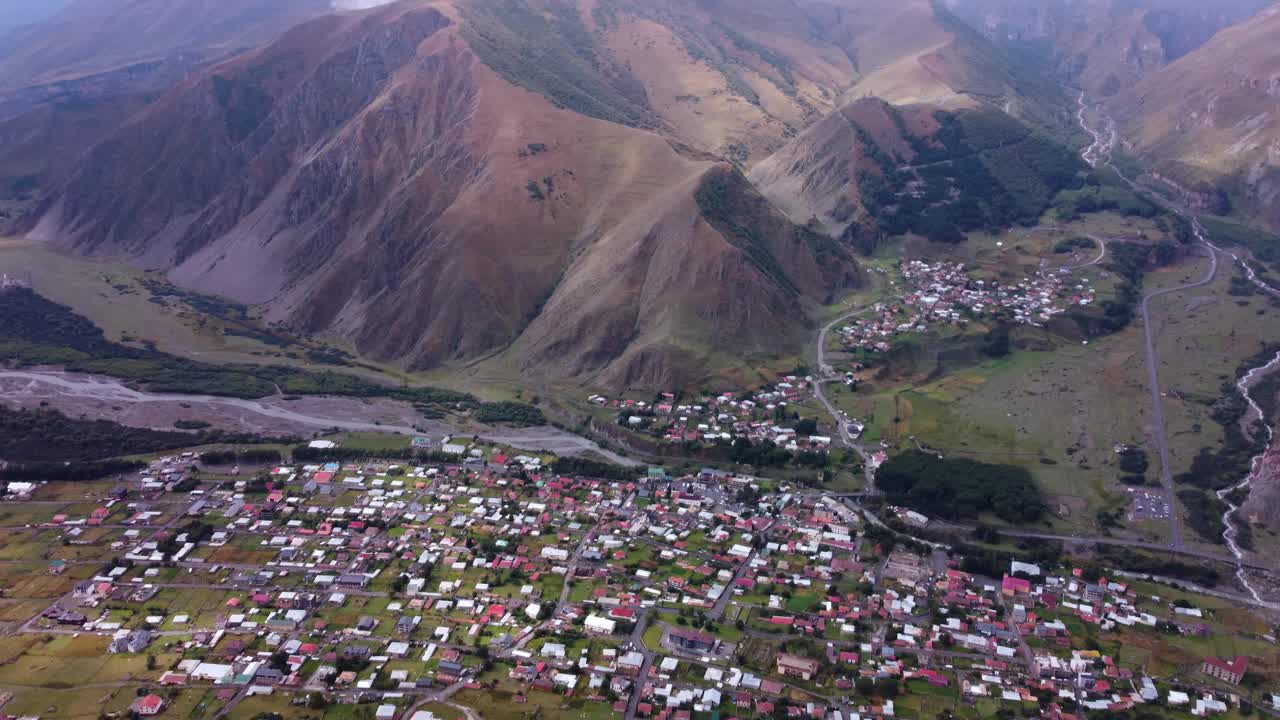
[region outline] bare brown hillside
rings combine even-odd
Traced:
[[[1192,190],[1216,186],[1229,191],[1238,212],[1274,229],[1280,229],[1280,42],[1280,6],[1275,6],[1246,22],[1220,32],[1207,44],[1153,75],[1110,103],[1128,148],[1146,160],[1155,171]]]
[[[874,222],[863,204],[859,176],[864,173],[881,174],[880,156],[887,154],[907,163],[916,155],[910,143],[910,136],[929,137],[938,128],[933,106],[917,106],[897,112],[885,101],[869,98],[854,102],[825,117],[804,132],[801,136],[752,170],[751,178],[761,190],[792,218],[817,221],[825,232],[841,238],[851,226],[854,234],[872,229]]]
[[[7,232],[17,216],[29,210],[39,196],[60,184],[81,155],[169,88],[210,63],[264,43],[291,26],[329,10],[327,0],[105,0],[74,0],[41,21],[0,34],[0,233]]]
[[[808,309],[859,280],[848,253],[791,225],[726,165],[680,153],[662,135],[555,107],[544,95],[514,86],[478,60],[447,5],[399,4],[368,13],[320,18],[181,84],[89,152],[61,193],[50,199],[34,234],[83,253],[126,254],[147,265],[170,268],[175,280],[196,288],[266,305],[272,318],[309,331],[338,331],[371,355],[417,368],[476,360],[517,344],[521,371],[548,378],[597,377],[601,383],[644,386],[705,376],[713,352],[780,353],[806,333]]]

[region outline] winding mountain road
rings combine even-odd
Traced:
[[[823,385],[836,380],[830,372],[826,357],[826,339],[830,331],[836,326],[873,309],[875,305],[868,305],[856,309],[831,321],[822,327],[818,333],[816,348],[817,371],[814,386],[815,397],[823,406],[836,426],[841,441],[844,446],[854,450],[864,462],[865,483],[864,489],[867,494],[875,494],[874,473],[868,462],[870,453],[848,432],[848,422],[842,412],[838,410],[826,395]]]
[[[1142,309],[1146,363],[1155,424],[1154,432],[1161,463],[1160,478],[1169,508],[1170,541],[1168,546],[1176,551],[1187,552],[1182,535],[1174,483],[1171,472],[1167,436],[1158,371],[1159,359],[1155,349],[1150,312],[1151,302],[1164,296],[1206,286],[1215,280],[1219,265],[1219,254],[1224,253],[1243,268],[1249,281],[1271,295],[1280,297],[1280,292],[1257,277],[1253,269],[1237,254],[1218,247],[1206,237],[1204,228],[1196,217],[1181,207],[1155,195],[1156,202],[1190,222],[1195,238],[1206,250],[1210,259],[1210,266],[1204,279],[1148,293],[1142,300]],[[1112,163],[1111,154],[1117,139],[1114,121],[1107,117],[1107,130],[1095,131],[1085,120],[1087,106],[1085,94],[1080,92],[1078,118],[1080,126],[1092,137],[1093,142],[1083,153],[1084,160],[1093,167],[1103,164],[1111,169],[1128,185],[1136,191],[1142,188]],[[1225,539],[1238,564],[1237,575],[1242,585],[1256,601],[1262,602],[1260,596],[1244,573],[1246,566],[1243,553],[1235,543],[1235,531],[1230,522],[1226,522]],[[1247,387],[1257,373],[1270,371],[1280,360],[1278,355],[1264,367],[1252,369],[1238,384],[1245,398],[1254,406]],[[1262,455],[1253,459],[1250,473],[1236,487],[1248,487]],[[1237,507],[1229,503],[1229,509],[1224,516],[1224,522]],[[1234,488],[1218,492],[1220,499]]]

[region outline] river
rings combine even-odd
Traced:
[[[343,397],[304,397],[294,402],[278,397],[251,399],[171,393],[153,393],[137,390],[111,378],[49,370],[0,370],[0,388],[6,398],[28,407],[42,401],[71,416],[87,415],[119,420],[132,410],[143,409],[158,417],[183,412],[187,414],[206,412],[217,416],[220,426],[230,426],[249,432],[284,434],[302,431],[338,430],[417,434],[460,434],[526,450],[545,450],[559,455],[572,456],[590,451],[615,463],[634,466],[639,463],[603,448],[590,439],[550,426],[517,429],[485,426],[463,428],[446,422],[421,418],[404,402]],[[172,427],[172,418],[165,422],[124,422],[138,426]]]

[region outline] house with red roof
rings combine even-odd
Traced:
[[[1024,595],[1031,593],[1031,581],[1007,575],[1003,577],[1001,589],[1003,594],[1007,596]]]
[[[1248,658],[1244,656],[1237,656],[1229,661],[1210,656],[1204,659],[1201,670],[1206,674],[1231,684],[1236,685],[1240,683],[1247,671],[1248,665]]]
[[[139,715],[144,716],[153,716],[159,714],[164,708],[164,700],[160,696],[153,694],[149,694],[136,700],[130,707],[131,711],[135,712]]]

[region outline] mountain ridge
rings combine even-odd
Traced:
[[[738,346],[749,352],[783,353],[809,323],[803,311],[857,280],[856,264],[845,253],[833,257],[834,273],[817,272],[809,245],[792,240],[749,248],[729,241],[705,220],[696,197],[708,173],[730,172],[715,162],[681,156],[663,136],[558,109],[538,94],[508,84],[474,56],[447,4],[415,3],[313,20],[260,50],[229,60],[176,87],[90,153],[61,195],[48,201],[34,234],[81,253],[128,255],[143,264],[167,269],[183,285],[268,305],[268,318],[311,332],[337,331],[370,355],[417,369],[477,360],[519,344],[521,371],[554,379],[591,375],[616,385],[699,378],[711,347]],[[143,156],[164,158],[141,171],[131,159],[157,138],[165,140]],[[783,219],[776,215],[779,239],[788,237]]]
[[[25,223],[32,235],[78,253],[119,256],[164,271],[180,285],[262,306],[267,319],[307,333],[336,333],[374,359],[417,370],[499,363],[524,377],[616,387],[655,387],[704,381],[721,370],[790,356],[813,328],[816,309],[863,282],[854,254],[867,240],[848,236],[828,212],[816,225],[778,194],[753,188],[754,170],[849,102],[848,97],[912,79],[907,96],[935,99],[907,111],[923,136],[936,131],[935,110],[1013,113],[1052,131],[1067,117],[1062,93],[927,0],[822,3],[803,0],[792,10],[755,0],[732,3],[668,0],[640,5],[611,0],[419,0],[313,18],[261,46],[191,73],[90,148]],[[889,135],[903,116],[896,110],[883,116]],[[905,35],[894,18],[921,20]]]

